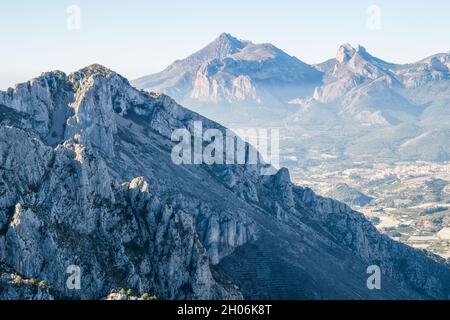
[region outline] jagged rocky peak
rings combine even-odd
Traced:
[[[222,33],[219,37],[202,49],[181,60],[178,60],[159,73],[145,76],[132,82],[139,89],[160,91],[170,96],[184,105],[212,119],[223,123],[234,122],[242,122],[251,118],[269,119],[278,118],[288,115],[292,107],[288,102],[293,98],[304,97],[311,95],[315,87],[321,83],[323,73],[269,43],[255,44],[249,41],[240,40],[227,33]],[[259,112],[250,116],[251,110],[255,106],[259,107]]]
[[[349,44],[344,44],[339,47],[336,57],[336,61],[340,64],[347,64],[351,61],[350,66],[356,67],[364,64],[372,66],[384,71],[388,71],[388,69],[396,67],[396,65],[382,60],[371,55],[364,46],[358,45],[356,48]]]
[[[33,83],[34,81],[49,80],[58,80],[65,81],[67,78],[67,74],[64,72],[60,70],[55,70],[53,71],[45,72],[40,75],[39,77],[34,78],[29,82]]]
[[[350,44],[347,43],[340,46],[336,55],[336,60],[340,63],[344,63],[348,61],[356,55],[354,54],[358,54],[362,56],[370,56],[367,51],[366,48],[360,45],[359,44],[357,48],[355,48]]]
[[[361,45],[358,45],[358,47],[357,51],[360,53],[367,53],[367,51],[365,47]]]
[[[28,84],[32,85],[35,84],[39,86],[61,85],[65,82],[66,84],[70,84],[74,85],[76,82],[95,76],[106,78],[110,78],[114,76],[118,76],[128,83],[128,80],[110,69],[102,65],[98,64],[93,64],[79,70],[69,74],[59,70],[50,71],[42,73],[41,75],[32,79],[26,83],[21,83],[16,85],[15,87],[20,87]]]
[[[358,45],[356,52],[358,56],[365,60],[370,61],[374,63],[379,63],[387,65],[385,66],[394,65],[381,60],[373,56],[368,52],[364,46],[360,45]]]
[[[73,141],[89,146],[98,146],[108,154],[112,154],[113,137],[117,130],[114,114],[125,115],[128,109],[138,105],[152,105],[158,98],[153,95],[139,91],[131,86],[126,78],[99,64],[94,64],[67,75],[60,71],[46,72],[26,83],[20,84],[4,93],[0,91],[0,104],[22,113],[22,126],[31,129],[36,133],[48,144],[54,146],[65,141]],[[11,121],[5,118],[0,122]]]
[[[353,57],[356,52],[356,49],[354,48],[349,44],[344,44],[339,47],[336,57],[337,62],[342,63],[344,63],[348,61]]]
[[[441,53],[433,55],[418,62],[416,67],[418,70],[422,69],[423,71],[436,72],[434,73],[448,74],[450,71],[450,52],[448,53]]]
[[[221,61],[227,58],[232,58],[236,60],[249,61],[258,61],[270,59],[275,59],[279,57],[291,57],[270,43],[264,43],[256,44],[247,40],[241,40],[228,33],[222,33],[212,42],[202,49],[187,58],[191,62],[209,62],[212,60],[217,60]],[[177,62],[181,62],[185,60],[180,60]],[[197,60],[201,57],[201,61]]]
[[[228,33],[221,33],[217,39],[211,43],[208,47],[215,50],[218,59],[222,59],[231,54],[233,54],[244,48],[244,47],[250,43],[247,41],[243,41],[239,40],[235,37]]]
[[[280,169],[275,176],[276,176],[276,178],[277,182],[281,184],[285,183],[289,184],[291,183],[290,174],[288,169],[283,167],[283,168]]]
[[[247,41],[243,41],[239,40],[231,35],[227,33],[223,33],[213,41],[203,48],[184,59],[176,61],[173,65],[169,66],[166,70],[170,70],[174,68],[174,67],[179,68],[184,71],[191,70],[206,62],[213,60],[222,60],[239,51],[246,47],[250,43]]]
[[[347,87],[363,83],[367,80],[374,80],[383,77],[387,83],[391,84],[397,81],[392,73],[392,69],[396,67],[396,65],[377,58],[371,55],[366,49],[366,48],[360,45],[356,48],[355,48],[349,44],[344,44],[339,48],[334,66],[332,69],[328,69],[327,76],[332,76],[334,81],[338,83],[347,83]],[[326,67],[326,63],[321,66]]]
[[[92,64],[77,71],[72,74],[72,75],[85,78],[97,75],[100,76],[105,77],[109,77],[114,75],[118,75],[115,72],[108,68],[102,65],[98,64]]]
[[[84,84],[86,80],[96,78],[106,80],[106,79],[112,84],[119,86],[123,85],[130,86],[129,81],[124,77],[112,70],[106,67],[99,64],[93,64],[72,73],[68,76],[69,81],[74,85],[75,90],[79,89],[80,85]],[[95,80],[90,80],[90,83],[93,84]]]

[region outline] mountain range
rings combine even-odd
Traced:
[[[382,155],[393,160],[419,160],[442,161],[450,160],[449,130],[450,126],[450,53],[440,53],[411,64],[398,64],[387,62],[372,55],[362,46],[355,48],[346,43],[338,49],[336,57],[316,65],[309,65],[270,44],[255,44],[249,41],[243,41],[224,33],[206,47],[183,60],[176,61],[160,73],[143,77],[132,82],[136,87],[150,91],[154,90],[168,94],[187,107],[225,125],[270,125],[327,131],[327,138],[332,140],[334,145],[344,143],[345,154],[369,156]],[[342,134],[353,137],[343,140]],[[430,145],[430,141],[440,142]],[[310,140],[314,144],[320,141]]]
[[[181,106],[168,96],[136,89],[122,76],[100,65],[92,65],[68,75],[59,71],[49,72],[0,93],[0,299],[100,299],[120,288],[130,288],[136,293],[150,292],[165,299],[450,299],[450,262],[428,252],[409,247],[380,234],[364,216],[340,202],[318,196],[312,190],[292,184],[288,169],[282,168],[273,176],[260,176],[263,164],[221,165],[176,165],[171,161],[172,131],[181,128],[192,130],[193,121],[201,121],[204,127],[225,131],[225,127]],[[301,82],[308,77],[314,79],[320,72],[278,52],[281,58],[297,66],[305,72],[286,79]],[[367,268],[373,265],[381,267],[382,290],[369,290]],[[81,290],[71,290],[66,284],[68,266],[80,267]],[[192,58],[188,61],[202,61],[218,54],[216,46]],[[240,54],[227,44],[230,36],[223,36],[228,52],[248,59],[266,52]],[[178,62],[179,68],[185,68],[185,62]],[[251,43],[236,42],[235,46]]]
[[[175,62],[159,73],[143,77],[132,82],[138,88],[161,92],[167,94],[184,105],[213,119],[232,121],[251,120],[257,113],[262,120],[274,116],[280,118],[291,113],[296,109],[287,103],[290,99],[308,96],[312,94],[315,87],[321,83],[322,72],[292,56],[287,54],[271,44],[255,44],[249,41],[239,40],[227,33],[223,33],[206,47],[184,59]]]
[[[431,96],[427,102],[417,100],[416,96],[424,86],[447,85],[450,78],[450,54],[439,54],[410,65],[400,65],[387,62],[372,56],[361,46],[355,48],[347,44],[340,47],[335,58],[315,66],[324,73],[322,85],[316,89],[312,97],[303,103],[298,103],[303,107],[298,116],[304,113],[308,115],[308,108],[318,108],[334,112],[334,116],[337,123],[348,122],[365,125],[394,125],[423,120],[422,115],[437,98]]]

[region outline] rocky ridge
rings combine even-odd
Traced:
[[[379,234],[369,221],[342,203],[317,196],[310,190],[293,185],[285,168],[273,176],[260,176],[262,165],[176,165],[170,161],[171,133],[178,128],[192,128],[193,121],[202,121],[206,128],[226,129],[180,106],[167,96],[137,90],[124,78],[105,67],[94,65],[69,75],[59,72],[50,72],[0,94],[0,260],[3,271],[18,274],[26,278],[44,279],[52,289],[52,298],[99,299],[107,296],[112,288],[131,288],[135,292],[153,292],[161,299],[311,298],[426,299],[449,299],[450,268],[444,260],[395,242]],[[384,289],[377,293],[366,288],[366,267],[372,264],[378,264],[383,271]],[[68,265],[78,265],[82,272],[82,290],[69,290],[66,285]],[[26,293],[11,296],[2,288],[0,295],[5,298],[50,298]]]

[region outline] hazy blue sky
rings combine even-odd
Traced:
[[[140,76],[159,71],[176,59],[182,58],[206,45],[222,32],[228,32],[239,38],[259,42],[270,42],[307,63],[317,63],[334,56],[339,45],[348,42],[354,45],[362,44],[373,54],[381,58],[395,62],[412,62],[432,54],[450,50],[449,34],[450,28],[450,0],[429,0],[425,1],[389,0],[368,1],[362,0],[331,1],[317,0],[312,1],[286,0],[267,1],[239,0],[218,1],[214,0],[175,0],[153,1],[131,0],[27,1],[16,0],[0,3],[0,36],[1,53],[0,66],[0,89],[28,79],[44,71],[58,69],[69,72],[95,62],[103,64],[132,79]],[[78,5],[81,10],[81,29],[69,30],[67,26],[67,9],[68,5]],[[373,4],[380,8],[380,23],[376,23],[366,11]]]

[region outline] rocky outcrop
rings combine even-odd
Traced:
[[[171,133],[178,128],[192,129],[193,121],[202,121],[204,128],[226,129],[217,124],[183,108],[167,96],[135,90],[123,77],[101,66],[94,65],[69,75],[58,72],[49,73],[0,95],[0,273],[20,274],[23,279],[42,279],[51,289],[51,294],[17,290],[6,283],[0,287],[0,298],[100,299],[108,296],[112,289],[128,288],[137,293],[150,292],[163,299],[316,298],[448,298],[450,271],[445,262],[381,236],[365,218],[339,202],[318,197],[312,191],[292,185],[286,168],[271,176],[261,176],[260,171],[265,165],[176,165],[171,160]],[[382,267],[385,290],[369,292],[365,283],[367,265],[376,263]],[[79,266],[81,283],[80,290],[67,287],[70,266]]]
[[[296,193],[303,196],[304,202],[300,205],[308,212],[315,212],[310,216],[315,220],[320,221],[321,225],[339,242],[343,244],[358,256],[368,263],[377,264],[388,276],[402,284],[407,284],[419,292],[425,293],[430,298],[438,299],[442,297],[448,300],[449,286],[447,280],[442,283],[439,279],[447,279],[450,266],[444,260],[424,251],[413,250],[406,245],[398,243],[385,236],[381,236],[374,226],[362,215],[352,210],[347,206],[334,200],[315,196],[310,189],[297,188]],[[428,264],[430,258],[436,261],[432,264]],[[447,266],[442,269],[439,263]]]
[[[416,88],[431,82],[446,80],[450,80],[450,53],[442,53],[431,56],[416,63],[400,67],[396,71],[397,76],[407,88]]]

